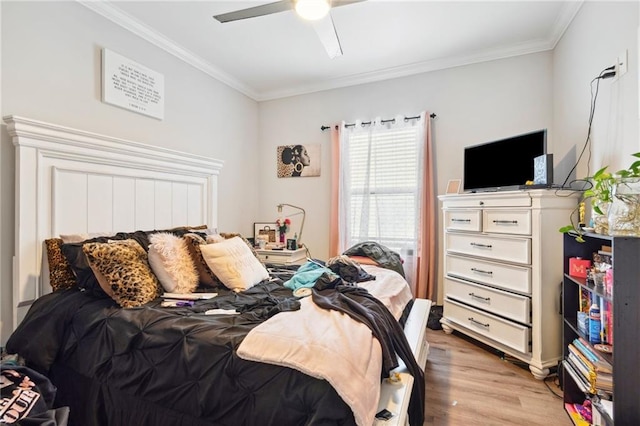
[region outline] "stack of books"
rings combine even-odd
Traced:
[[[612,364],[594,349],[583,338],[579,337],[568,345],[568,356],[565,363],[567,370],[572,376],[577,383],[582,385],[583,391],[593,394],[600,393],[611,394],[613,391]]]

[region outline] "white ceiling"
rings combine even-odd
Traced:
[[[221,24],[214,19],[214,15],[267,3],[263,1],[101,1],[77,0],[81,3],[257,101],[266,100],[403,76],[501,58],[553,49],[582,4],[582,0],[552,1],[428,1],[370,0],[334,8],[331,13],[344,55],[334,59],[329,58],[311,25],[290,11]]]

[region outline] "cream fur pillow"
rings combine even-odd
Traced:
[[[253,254],[241,237],[234,237],[214,244],[205,244],[200,246],[202,256],[211,270],[226,287],[235,291],[242,291],[250,288],[264,280],[269,279],[269,274],[265,267]]]
[[[149,264],[166,292],[185,293],[191,293],[197,288],[199,279],[197,271],[190,255],[185,241],[181,238],[170,233],[162,232],[150,234],[149,241],[150,242],[148,256]]]

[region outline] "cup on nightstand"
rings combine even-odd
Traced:
[[[265,249],[267,243],[268,237],[267,235],[259,235],[255,238],[257,239],[258,247],[261,249]]]

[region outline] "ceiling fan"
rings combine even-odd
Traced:
[[[224,23],[267,15],[291,10],[295,10],[298,15],[305,19],[310,20],[314,29],[318,35],[328,54],[331,59],[341,56],[343,54],[339,39],[330,13],[331,8],[359,2],[366,0],[282,0],[271,3],[221,14],[213,16],[219,22]]]

